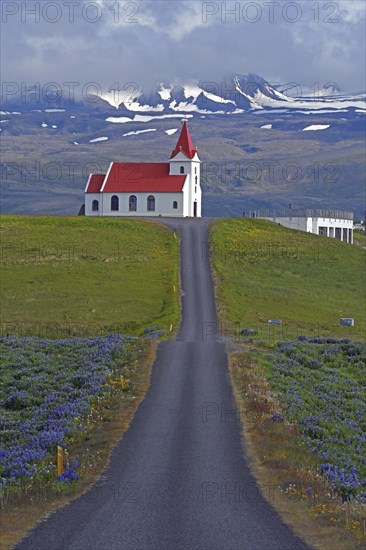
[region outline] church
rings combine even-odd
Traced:
[[[177,143],[167,163],[127,163],[111,162],[107,174],[90,174],[85,190],[85,216],[154,216],[177,217],[201,217],[200,159],[197,151],[192,142],[187,123],[183,121],[181,132]]]

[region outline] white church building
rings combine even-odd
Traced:
[[[186,121],[184,121],[178,141],[167,163],[127,163],[111,162],[107,174],[90,174],[85,190],[85,216],[154,216],[179,217],[201,217],[201,206],[202,194],[200,184],[200,160],[197,150],[193,145]]]

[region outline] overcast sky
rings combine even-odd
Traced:
[[[271,82],[296,82],[305,88],[317,82],[322,85],[329,81],[337,83],[343,91],[365,91],[365,2],[356,0],[329,2],[304,1],[224,2],[204,2],[193,0],[138,2],[57,0],[57,1],[26,2],[2,0],[2,81],[32,84],[36,82],[97,82],[105,89],[117,82],[121,88],[128,82],[135,82],[141,87],[161,81],[169,82],[178,78],[218,82],[229,72],[247,73],[253,71]]]

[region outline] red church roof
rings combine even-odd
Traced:
[[[87,184],[86,191],[87,192],[92,193],[96,193],[100,192],[102,186],[105,178],[105,174],[91,174],[91,175]]]
[[[197,151],[193,145],[186,121],[184,121],[182,129],[176,146],[170,157],[171,158],[175,157],[180,151],[186,156],[191,159],[194,157]]]
[[[169,163],[113,163],[102,189],[102,183],[98,189],[99,179],[103,176],[92,175],[88,186],[86,192],[94,192],[121,193],[125,192],[129,193],[150,192],[181,192],[187,175],[169,175],[169,171],[170,167]]]

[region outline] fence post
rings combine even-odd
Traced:
[[[58,446],[57,447],[57,471],[58,475],[61,475],[63,472],[63,460],[64,458],[63,451],[62,447]]]

